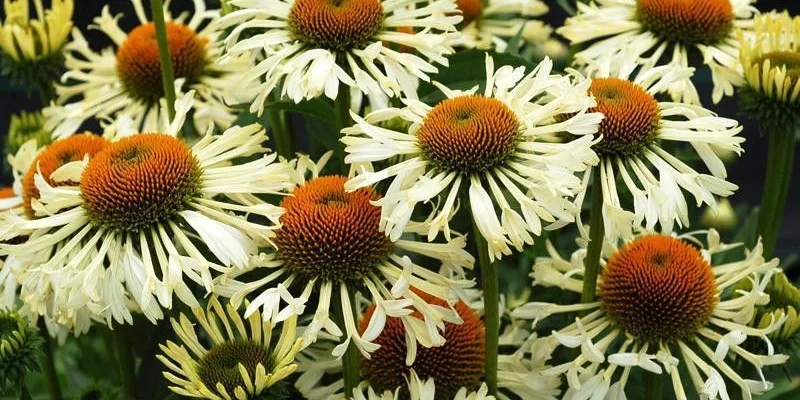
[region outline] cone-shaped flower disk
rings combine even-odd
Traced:
[[[551,335],[536,338],[532,345],[536,352],[551,354],[559,347],[580,348],[580,354],[575,359],[547,369],[544,374],[565,374],[569,388],[563,399],[611,398],[622,399],[633,367],[655,374],[666,373],[671,378],[675,399],[702,398],[728,398],[731,390],[741,391],[744,399],[768,391],[773,385],[764,378],[762,367],[785,363],[789,356],[775,354],[768,335],[780,328],[786,317],[757,328],[747,326],[757,307],[770,301],[763,288],[777,270],[778,260],[764,261],[761,242],[741,259],[725,264],[715,264],[712,257],[740,246],[721,244],[718,233],[712,230],[678,237],[650,234],[639,236],[618,249],[608,244],[602,263],[603,267],[597,287],[598,302],[570,305],[560,305],[548,303],[528,303],[514,310],[515,317],[534,319],[534,324],[554,314],[582,311],[587,315],[575,318],[574,323],[553,331]],[[533,269],[534,286],[553,286],[581,294],[585,249],[578,250],[569,260],[562,259],[553,247],[549,246],[550,258],[539,259]],[[763,341],[765,354],[753,353],[740,346],[749,338]],[[744,379],[741,375],[752,367],[760,376],[759,380]],[[749,291],[732,289],[743,279],[751,282]],[[740,362],[748,364],[748,368],[734,367],[730,359],[735,357]],[[684,389],[682,375],[690,377],[691,387]],[[738,389],[727,387],[725,382],[733,382]],[[697,238],[706,235],[705,245]]]
[[[417,0],[399,1],[377,0],[231,0],[231,5],[241,8],[220,19],[220,28],[233,28],[225,43],[227,57],[249,56],[259,61],[243,78],[241,89],[253,93],[257,96],[251,107],[250,112],[261,112],[263,104],[274,88],[282,86],[281,95],[297,102],[324,95],[336,100],[341,84],[356,88],[368,95],[384,95],[392,97],[415,92],[417,79],[428,80],[428,74],[438,71],[431,62],[447,65],[446,55],[453,52],[450,42],[456,30],[455,25],[462,19],[453,0]],[[263,77],[263,84],[248,87],[249,82]]]
[[[742,84],[742,66],[738,63],[739,45],[737,38],[737,28],[748,29],[752,26],[752,15],[756,10],[751,4],[756,0],[712,0],[696,1],[674,0],[596,0],[588,4],[578,2],[578,14],[568,20],[557,32],[576,44],[591,42],[585,49],[575,54],[575,63],[586,67],[589,74],[594,72],[592,62],[624,59],[633,60],[645,71],[658,66],[667,65],[682,68],[690,67],[689,60],[697,57],[710,69],[714,83],[713,100],[717,103],[724,95],[732,95],[734,86]],[[668,90],[673,100],[699,105],[699,95],[689,76],[669,85]]]
[[[371,163],[401,157],[405,159],[384,169],[374,171],[363,169],[345,185],[347,190],[354,190],[391,177],[392,181],[382,201],[381,229],[392,239],[398,238],[404,231],[418,203],[432,201],[437,202],[428,219],[428,239],[432,240],[442,229],[446,238],[450,237],[449,221],[456,211],[462,188],[468,193],[469,209],[474,222],[489,245],[489,255],[493,260],[500,257],[533,242],[533,236],[541,234],[543,223],[557,222],[561,224],[572,222],[577,209],[568,200],[580,187],[580,180],[574,174],[597,162],[597,156],[590,150],[591,140],[603,115],[586,111],[595,104],[588,94],[588,81],[574,81],[569,78],[551,74],[552,62],[547,58],[525,77],[523,68],[501,67],[495,71],[492,57],[486,56],[487,83],[482,94],[477,87],[467,91],[452,90],[437,84],[447,98],[433,107],[413,99],[404,99],[407,107],[400,109],[392,108],[371,113],[365,118],[352,114],[357,125],[343,130],[348,163]],[[411,124],[407,131],[400,132],[379,126],[383,122],[399,117]],[[543,139],[566,132],[583,137],[567,143],[547,142]],[[568,113],[572,116],[561,120],[556,118]]]
[[[312,343],[323,330],[344,340],[333,352],[337,356],[342,355],[352,341],[365,358],[379,347],[375,341],[386,326],[387,317],[398,317],[409,344],[408,358],[413,360],[418,343],[425,347],[441,345],[445,339],[440,331],[446,322],[461,322],[458,313],[446,302],[454,291],[461,292],[474,283],[448,275],[462,275],[464,268],[471,268],[475,260],[464,250],[465,238],[461,235],[446,243],[417,242],[410,238],[391,241],[379,229],[380,208],[371,203],[381,199],[374,190],[367,187],[347,193],[344,188],[346,178],[339,176],[317,176],[324,160],[318,166],[302,155],[296,162],[295,182],[297,186],[281,204],[285,211],[281,218],[274,242],[276,249],[245,269],[232,271],[218,279],[218,293],[233,296],[233,304],[240,304],[246,295],[255,295],[245,315],[249,315],[261,307],[265,318],[284,319],[291,315],[306,315],[306,302],[317,305],[311,321],[305,332],[306,343]],[[358,296],[354,306],[349,295],[354,291],[376,306],[368,328],[360,331],[357,327],[359,315],[352,310],[364,301]],[[418,264],[420,256],[441,262],[442,274],[429,270]],[[331,315],[335,310],[343,310],[344,326],[332,320]],[[411,286],[427,294],[423,296],[411,291]],[[305,175],[309,169],[311,179],[306,182]]]
[[[150,321],[162,318],[161,307],[171,308],[173,294],[190,306],[198,304],[184,278],[212,290],[212,272],[245,267],[259,247],[267,244],[275,229],[267,221],[277,222],[281,209],[259,201],[254,194],[278,192],[286,188],[288,170],[271,155],[233,166],[232,161],[264,152],[265,132],[259,125],[231,128],[219,135],[206,135],[190,148],[177,138],[192,104],[192,91],[176,104],[177,118],[159,133],[134,134],[120,130],[110,141],[98,136],[78,135],[55,142],[39,155],[34,172],[23,183],[28,215],[3,214],[1,240],[28,234],[29,240],[19,244],[0,244],[0,254],[31,258],[21,277],[23,299],[35,312],[74,326],[80,320],[81,330],[89,327],[86,317],[131,323],[131,311],[141,310]],[[267,225],[253,223],[245,215],[262,217]]]
[[[43,110],[48,121],[46,127],[57,139],[75,133],[85,121],[91,118],[99,119],[114,118],[121,114],[127,115],[135,121],[137,129],[143,132],[155,132],[167,115],[160,106],[164,97],[160,62],[154,24],[147,19],[141,0],[131,0],[140,25],[126,33],[117,25],[121,15],[111,15],[108,6],[104,7],[102,14],[94,19],[95,26],[112,40],[113,46],[100,52],[94,51],[79,30],[73,30],[73,39],[66,47],[67,55],[65,80],[75,80],[75,84],[58,87],[58,104]],[[204,133],[214,124],[225,129],[235,121],[235,114],[228,104],[247,102],[251,99],[236,97],[231,83],[247,70],[248,64],[244,59],[232,60],[224,65],[217,64],[218,54],[217,36],[210,26],[210,20],[218,16],[218,10],[207,10],[203,0],[193,0],[194,12],[175,17],[165,8],[167,38],[176,81],[176,92],[196,91],[198,96],[193,106],[193,121],[198,131]]]
[[[253,400],[264,399],[277,400],[289,398],[287,377],[296,370],[295,357],[303,344],[296,332],[296,316],[283,321],[280,333],[274,332],[275,324],[264,320],[257,311],[245,320],[241,318],[237,308],[229,304],[223,306],[216,297],[212,297],[207,309],[193,308],[194,321],[182,313],[178,320],[171,320],[173,328],[181,343],[168,341],[160,346],[163,354],[156,356],[167,368],[163,376],[174,385],[169,388],[180,395],[211,400]],[[201,326],[206,335],[199,336],[194,327],[195,322]],[[208,337],[210,342],[208,346],[201,343],[200,337]]]

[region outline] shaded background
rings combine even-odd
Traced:
[[[729,165],[729,181],[739,184],[740,188],[730,199],[735,208],[759,204],[763,183],[764,172],[766,167],[766,140],[761,138],[754,123],[739,116],[735,101],[727,97],[720,105],[712,106],[709,98],[711,90],[710,76],[701,77],[702,82],[698,84],[700,92],[706,96],[703,100],[705,105],[718,112],[721,116],[739,119],[744,126],[743,134],[747,139],[744,145],[745,151],[743,156]],[[782,256],[797,253],[800,248],[800,162],[794,168],[793,184],[787,202],[784,220],[776,254]],[[18,88],[11,87],[5,78],[0,78],[0,138],[4,144],[10,115],[25,110],[32,111],[40,108],[41,104],[37,98],[28,96]],[[76,26],[84,30],[95,16],[99,15],[104,3],[109,3],[113,13],[124,12],[126,16],[121,24],[125,27],[131,27],[135,25],[131,4],[127,1],[75,0],[76,6],[74,20]],[[793,14],[800,14],[800,1],[761,0],[755,4],[760,10],[787,9]],[[551,11],[545,18],[552,26],[561,26],[566,16],[554,0],[544,0],[550,5]],[[85,34],[94,47],[104,47],[110,43],[102,34],[90,31]],[[1,176],[0,184],[9,185],[10,176]],[[191,7],[191,1],[176,2],[176,5]],[[216,0],[206,0],[208,4],[216,3]]]

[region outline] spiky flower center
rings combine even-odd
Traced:
[[[716,44],[729,35],[733,28],[734,14],[730,0],[637,0],[636,17],[645,30],[649,31],[664,40],[690,45],[699,44]]]
[[[342,51],[365,47],[371,37],[379,31],[384,17],[384,13],[381,0],[296,0],[290,10],[288,20],[289,29],[295,39],[314,47]]]
[[[455,171],[467,174],[484,172],[506,161],[514,152],[520,136],[520,123],[512,110],[499,100],[476,95],[449,98],[437,105],[428,113],[416,135],[419,146],[424,156],[439,168],[450,171]]]
[[[631,156],[637,155],[657,137],[661,114],[660,107],[656,99],[639,86],[629,81],[615,78],[599,78],[593,79],[589,91],[596,98],[597,105],[591,111],[600,112],[605,116],[598,127],[598,134],[603,134],[603,139],[595,147],[595,151],[602,155]]]
[[[229,396],[233,396],[234,390],[238,387],[245,389],[252,384],[252,380],[256,377],[256,370],[261,364],[269,374],[272,362],[269,349],[262,344],[251,340],[239,340],[222,343],[213,347],[200,359],[197,372],[204,385],[214,392],[219,382],[223,385]],[[250,376],[251,382],[246,383],[239,368],[240,363]]]
[[[598,296],[609,317],[627,333],[641,340],[655,343],[680,340],[694,333],[708,322],[718,301],[715,278],[710,265],[696,248],[681,240],[669,236],[653,235],[638,238],[621,249],[609,259],[602,274]]]
[[[116,230],[125,231],[137,231],[169,219],[179,212],[188,208],[188,203],[200,193],[202,169],[189,148],[181,141],[171,136],[162,134],[139,134],[112,143],[94,157],[83,173],[80,189],[88,215],[94,223]]]
[[[475,21],[479,21],[483,14],[483,4],[481,0],[456,0],[457,8],[461,11],[463,18],[460,26],[466,26]]]
[[[164,96],[160,61],[154,23],[148,23],[139,26],[129,33],[126,39],[117,51],[117,62],[116,69],[126,91],[134,98],[149,103],[155,103]],[[206,55],[206,48],[207,40],[198,37],[194,31],[188,27],[179,23],[167,22],[166,27],[168,45],[175,78],[184,78],[188,84],[194,83],[200,79],[207,64]]]
[[[381,209],[370,203],[380,198],[371,188],[362,188],[349,193],[344,190],[345,176],[326,176],[314,179],[295,189],[291,196],[286,197],[280,205],[286,210],[281,219],[282,226],[276,232],[277,257],[292,271],[306,278],[318,278],[338,281],[359,282],[387,258],[393,247],[391,242],[379,228]]]
[[[67,181],[54,181],[50,175],[59,168],[68,163],[82,160],[85,155],[92,157],[108,145],[108,141],[101,137],[90,134],[79,134],[67,138],[55,141],[38,154],[23,178],[22,185],[22,193],[24,206],[27,214],[32,217],[31,199],[39,199],[39,192],[34,179],[37,172],[41,172],[42,177],[52,186],[60,186],[75,185],[77,182]]]
[[[381,346],[367,359],[362,359],[362,375],[377,391],[394,390],[399,387],[406,388],[405,381],[410,375],[412,368],[422,380],[433,378],[436,386],[436,399],[453,399],[461,387],[476,388],[480,383],[483,372],[485,337],[483,323],[475,312],[465,302],[459,301],[454,307],[463,320],[462,325],[446,323],[443,335],[446,340],[444,345],[430,348],[419,346],[414,363],[410,366],[406,365],[405,360],[407,352],[405,329],[400,318],[388,317],[383,331],[374,342]],[[375,308],[373,305],[366,312],[359,326],[361,332],[366,330]],[[443,301],[420,291],[416,292],[429,303],[441,306],[447,306]],[[407,389],[401,389],[404,393],[404,399],[408,397]]]

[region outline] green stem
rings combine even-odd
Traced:
[[[19,399],[22,400],[29,400],[33,399],[26,385],[23,381],[20,390],[20,394]]]
[[[361,379],[361,363],[360,354],[354,342],[352,340],[341,359],[343,370],[343,377],[345,394],[348,399],[352,395],[353,391],[360,383]],[[345,315],[342,306],[342,299],[338,299],[334,304],[336,320],[337,324],[341,327],[345,327]],[[358,315],[356,307],[355,290],[348,290],[349,302],[352,308],[353,315]]]
[[[38,324],[39,332],[44,341],[43,350],[45,357],[43,368],[47,389],[51,400],[62,400],[63,398],[55,366],[55,357],[52,339],[48,333],[44,320],[40,318]]]
[[[585,267],[581,302],[586,303],[594,301],[596,293],[598,274],[600,267],[600,261],[605,232],[602,209],[603,207],[603,198],[600,168],[598,167],[594,169],[593,177],[592,202],[590,212],[590,240],[588,245],[587,254],[585,261]]]
[[[174,86],[174,72],[168,45],[163,5],[162,0],[150,0],[152,12],[152,19],[155,25],[156,37],[158,45],[161,66],[164,95],[170,120],[175,117],[175,104],[176,96]]]
[[[762,238],[764,247],[764,256],[768,258],[773,254],[776,244],[783,217],[786,200],[790,186],[795,156],[795,141],[793,129],[784,131],[768,132],[768,138],[767,169],[765,179],[765,183],[759,215],[758,232]]]
[[[663,397],[664,374],[657,374],[644,371],[645,399],[652,400],[661,400]]]
[[[113,339],[117,347],[117,354],[118,358],[120,375],[126,392],[131,399],[137,399],[135,361],[132,345],[128,332],[127,326],[117,326],[112,332]]]
[[[498,361],[500,312],[499,307],[499,280],[497,264],[490,261],[488,244],[481,234],[473,218],[472,224],[473,230],[472,238],[477,251],[484,299],[485,349],[485,381],[491,395],[497,396]]]
[[[350,104],[351,100],[350,91],[350,87],[344,83],[340,83],[337,97],[334,103],[336,122],[340,137],[344,135],[340,131],[353,125],[353,122],[350,113]],[[348,174],[347,166],[344,161],[345,154],[344,145],[340,140],[339,147],[335,151],[342,161],[341,162],[341,172],[344,176]]]

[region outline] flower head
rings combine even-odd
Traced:
[[[256,295],[245,312],[248,316],[260,307],[264,317],[280,321],[291,315],[314,315],[304,333],[307,343],[314,342],[322,331],[339,338],[341,342],[332,352],[339,357],[351,343],[357,347],[365,358],[381,346],[374,342],[386,327],[387,317],[397,317],[410,349],[404,356],[414,360],[418,342],[423,348],[442,344],[445,339],[441,332],[447,322],[460,322],[462,318],[450,304],[451,295],[461,293],[474,283],[461,278],[465,268],[471,268],[475,260],[464,249],[466,242],[463,235],[445,243],[418,242],[411,237],[392,241],[380,231],[380,208],[372,204],[381,198],[372,188],[366,187],[350,192],[345,190],[346,178],[339,176],[319,176],[319,172],[332,153],[328,153],[319,163],[314,163],[305,155],[291,162],[296,172],[293,181],[295,187],[281,203],[284,210],[274,241],[275,249],[262,255],[247,268],[233,271],[218,278],[218,292],[231,297],[234,304],[240,304],[247,295]],[[366,329],[359,330],[357,326],[363,302],[362,295],[369,302],[375,304],[374,317]],[[428,269],[428,259],[438,261],[443,273],[439,274]],[[334,321],[330,315],[333,310],[343,310],[343,320]],[[317,309],[309,314],[305,308],[310,301]],[[421,294],[410,288],[420,288]],[[419,233],[409,228],[408,233]]]
[[[453,0],[395,2],[384,0],[270,0],[266,2],[249,0],[233,0],[229,3],[238,9],[220,19],[219,29],[232,28],[225,42],[226,58],[246,56],[260,61],[243,78],[241,89],[255,95],[250,111],[260,113],[268,95],[277,87],[282,87],[280,94],[297,102],[324,95],[336,100],[340,86],[345,85],[371,96],[394,96],[415,91],[417,79],[429,80],[428,74],[438,71],[432,63],[447,65],[446,55],[453,52],[450,42],[455,31],[455,24],[461,20]],[[248,81],[263,78],[261,85],[248,85]]]
[[[260,200],[256,195],[279,192],[286,187],[289,171],[283,164],[274,163],[275,155],[259,157],[243,163],[231,164],[241,158],[264,153],[265,132],[259,125],[235,126],[218,135],[207,134],[191,147],[177,138],[192,105],[194,92],[190,92],[176,104],[177,116],[169,126],[163,126],[154,133],[138,133],[130,124],[120,123],[117,130],[107,132],[108,139],[99,136],[77,135],[55,142],[39,154],[38,160],[23,185],[30,211],[26,217],[9,214],[4,215],[1,240],[26,234],[30,239],[18,244],[0,244],[0,253],[28,260],[21,279],[23,300],[35,313],[48,316],[82,331],[91,319],[131,323],[132,313],[139,311],[152,321],[163,317],[162,307],[170,309],[174,296],[190,306],[198,305],[185,277],[211,292],[213,284],[212,271],[220,272],[249,265],[250,258],[271,239],[281,210]]]
[[[548,11],[548,6],[540,0],[492,0],[488,1],[474,0],[457,0],[456,4],[463,17],[462,22],[457,26],[461,35],[455,39],[454,45],[470,48],[487,49],[494,47],[498,52],[505,52],[508,45],[508,40],[519,35],[522,40],[542,47],[552,34],[552,28],[532,17],[540,17]]]
[[[699,234],[672,236],[646,233],[634,238],[620,248],[607,244],[601,262],[603,266],[597,286],[597,302],[572,305],[529,303],[514,310],[513,316],[535,320],[534,324],[555,314],[582,311],[586,316],[576,317],[573,323],[546,336],[533,338],[532,346],[552,355],[557,347],[580,348],[580,356],[563,364],[547,368],[544,374],[565,374],[569,388],[564,398],[586,398],[590,396],[622,398],[632,368],[670,376],[676,399],[688,399],[681,377],[688,372],[693,391],[702,396],[728,398],[729,389],[723,376],[736,384],[746,399],[769,390],[773,386],[764,378],[763,367],[785,363],[788,357],[774,352],[769,336],[780,329],[786,318],[771,318],[769,322],[758,328],[747,326],[758,308],[771,301],[764,288],[777,269],[778,260],[764,261],[760,242],[743,259],[723,264],[716,264],[714,256],[738,247],[721,243],[717,231],[704,232],[705,244],[698,239]],[[580,293],[583,283],[583,265],[586,249],[578,250],[570,260],[563,260],[551,245],[549,258],[542,258],[533,266],[534,285],[559,287],[565,290]],[[745,379],[728,361],[731,352],[759,372],[760,380]],[[765,343],[763,352],[750,352],[742,346],[749,337]],[[737,289],[736,284],[743,279],[752,283],[749,290]]]
[[[101,15],[94,19],[95,26],[112,40],[113,46],[100,52],[94,51],[79,30],[73,30],[73,39],[66,47],[66,66],[68,70],[62,80],[74,80],[76,84],[57,87],[58,101],[43,111],[47,121],[46,127],[57,138],[68,136],[79,130],[84,122],[92,118],[102,120],[108,119],[115,120],[123,116],[132,120],[138,131],[153,132],[168,118],[161,108],[164,97],[160,60],[153,22],[146,18],[141,0],[131,0],[139,25],[126,33],[117,25],[121,15],[112,15],[108,6],[104,7]],[[223,65],[217,63],[219,56],[217,33],[210,26],[211,20],[220,14],[218,10],[208,10],[202,0],[193,0],[194,13],[174,16],[165,8],[167,39],[175,77],[176,92],[180,95],[191,90],[197,92],[197,98],[193,104],[193,121],[198,132],[204,133],[213,126],[227,128],[235,121],[235,114],[229,104],[247,102],[251,98],[243,98],[232,87],[232,80],[245,73],[248,63],[246,59],[233,59]]]
[[[769,337],[775,343],[776,349],[795,350],[800,342],[800,318],[799,314],[800,308],[800,289],[790,282],[785,273],[779,272],[773,275],[764,288],[764,292],[771,298],[769,303],[758,307],[749,325],[762,329],[768,327],[772,320],[780,320],[785,319],[785,323],[777,330],[770,333]],[[743,280],[737,285],[737,289],[748,291],[752,290],[752,282]]]
[[[24,111],[19,114],[11,115],[11,119],[6,140],[6,145],[5,150],[7,154],[16,154],[23,144],[31,140],[36,140],[37,146],[44,146],[52,142],[51,133],[44,128],[45,121],[41,112],[33,112],[29,113]]]
[[[392,240],[398,238],[404,231],[416,206],[422,202],[434,201],[435,206],[427,221],[429,241],[443,229],[446,238],[450,238],[449,221],[459,207],[457,203],[463,188],[468,194],[468,207],[477,227],[489,243],[491,259],[496,259],[533,241],[533,235],[539,235],[545,223],[563,224],[574,220],[576,209],[568,199],[581,184],[574,174],[597,162],[596,154],[590,150],[591,134],[596,132],[602,114],[586,112],[595,104],[587,92],[589,82],[551,74],[552,63],[546,59],[525,77],[524,68],[501,67],[495,70],[492,58],[487,55],[487,87],[482,93],[476,88],[466,91],[453,90],[437,84],[447,98],[433,107],[413,99],[403,99],[407,106],[376,111],[363,118],[354,114],[355,126],[343,130],[348,162],[356,164],[373,163],[402,156],[402,161],[382,170],[359,169],[358,175],[346,184],[346,190],[354,190],[388,178],[394,179],[384,198],[379,201],[382,207],[381,227]],[[412,124],[407,130],[398,131],[380,126],[393,118],[400,118]],[[565,132],[583,137],[567,143],[554,142],[549,138]],[[568,118],[557,119],[564,114],[571,114]]]
[[[453,395],[449,395],[445,394],[439,389],[434,378],[423,379],[412,369],[410,375],[404,383],[401,390],[387,390],[382,392],[375,389],[368,384],[368,382],[364,382],[355,389],[352,397],[345,396],[340,394],[330,398],[334,400],[398,400],[402,399],[421,400],[447,399],[458,400],[495,400],[494,396],[488,394],[488,387],[483,383],[477,391],[471,391],[466,388],[461,388]]]
[[[597,66],[588,91],[594,96],[597,106],[591,110],[603,113],[605,117],[600,124],[596,135],[602,139],[592,147],[600,157],[599,171],[600,181],[592,183],[602,187],[604,229],[610,241],[620,237],[627,239],[644,224],[649,231],[659,224],[664,231],[671,231],[675,223],[683,227],[689,224],[688,206],[684,191],[692,195],[699,206],[704,203],[716,207],[716,196],[730,196],[738,186],[726,181],[727,173],[721,157],[727,152],[741,153],[743,137],[738,136],[742,128],[735,120],[718,117],[712,112],[699,106],[657,101],[656,96],[678,81],[692,74],[692,69],[674,69],[668,66],[658,67],[629,76],[636,67],[632,62],[615,62]],[[665,142],[686,143],[698,154],[710,174],[699,172],[663,148]],[[591,168],[584,176],[584,184],[589,184]],[[577,204],[584,202],[585,190],[577,198]],[[616,188],[620,181],[627,190]],[[622,198],[629,193],[632,201]]]
[[[229,304],[223,306],[216,297],[212,297],[206,309],[193,308],[194,322],[182,313],[178,320],[172,319],[172,326],[182,343],[168,341],[160,346],[163,353],[156,357],[169,369],[162,375],[174,385],[169,388],[179,395],[214,400],[219,400],[235,398],[245,400],[268,399],[288,399],[286,378],[296,370],[295,357],[304,342],[296,335],[296,316],[283,321],[280,333],[276,335],[273,331],[275,324],[264,320],[257,311],[243,321],[237,308]],[[201,342],[192,322],[199,323],[210,342],[207,346]]]
[[[6,309],[0,309],[0,387],[5,388],[9,387],[16,388],[21,386],[28,373],[39,369],[38,360],[41,352],[42,340],[36,328],[31,325],[30,321],[16,312]]]
[[[787,13],[773,12],[757,16],[754,21],[754,38],[740,32],[740,60],[744,68],[745,85],[739,96],[739,100],[742,111],[758,119],[763,128],[793,126],[800,117],[800,17],[792,17]]]
[[[715,103],[721,100],[723,95],[733,95],[733,87],[742,84],[742,67],[737,61],[739,46],[736,36],[737,29],[748,30],[752,24],[751,16],[756,10],[750,5],[756,0],[710,0],[698,2],[679,0],[596,0],[589,4],[579,3],[577,15],[568,19],[557,32],[576,44],[589,43],[588,47],[575,54],[575,63],[586,68],[587,73],[594,74],[596,64],[620,59],[633,60],[644,71],[664,65],[680,68],[689,68],[689,60],[699,51],[703,63],[710,69],[714,85],[712,97]],[[668,91],[673,100],[693,104],[700,104],[699,95],[689,76],[684,76],[668,85]]]

